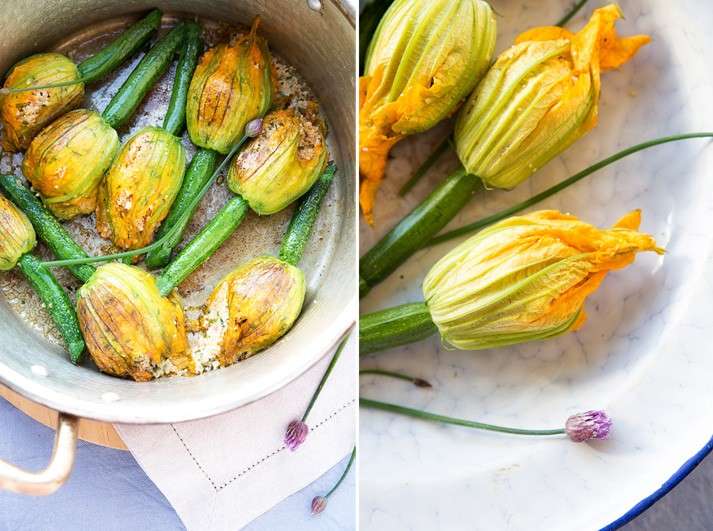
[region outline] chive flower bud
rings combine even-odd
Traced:
[[[289,450],[294,451],[306,440],[309,431],[309,427],[305,422],[298,420],[293,420],[288,426],[285,436],[284,443]]]
[[[596,410],[591,410],[586,412],[573,415],[568,418],[565,425],[565,430],[568,437],[575,442],[583,442],[594,439],[606,439],[610,433],[612,421],[604,411]]]
[[[313,498],[311,505],[311,511],[313,515],[321,514],[325,509],[329,500],[325,496],[317,496]]]

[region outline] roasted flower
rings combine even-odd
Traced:
[[[12,269],[23,255],[33,249],[36,244],[36,237],[34,229],[26,215],[7,199],[0,194],[0,271],[6,271]]]
[[[75,107],[81,102],[84,92],[84,84],[80,82],[69,86],[36,90],[0,95],[0,119],[4,129],[2,144],[4,150],[12,152],[24,150],[28,147],[33,137],[43,128],[60,115]],[[42,53],[31,56],[15,65],[11,70],[4,83],[4,88],[17,88],[38,86],[81,79],[76,64],[63,55],[56,53]]]
[[[559,27],[534,28],[520,35],[513,46],[500,55],[460,112],[455,129],[455,140],[458,156],[468,172],[477,175],[489,187],[510,189],[519,184],[595,126],[597,122],[600,91],[600,72],[619,67],[631,59],[639,48],[650,41],[649,36],[618,37],[614,24],[622,15],[618,6],[610,5],[595,10],[588,24],[576,34]]]
[[[261,134],[249,143],[232,162],[228,175],[228,183],[231,190],[246,199],[253,210],[262,215],[270,214],[280,211],[306,192],[312,185],[326,166],[328,154],[324,138],[324,127],[322,122],[316,117],[311,121],[301,113],[291,109],[274,111],[265,117]]]
[[[458,105],[473,89],[489,65],[494,49],[496,33],[496,22],[490,6],[482,0],[396,0],[385,14],[371,42],[365,64],[365,74],[360,80],[360,170],[361,176],[360,201],[364,214],[370,222],[374,198],[384,174],[387,157],[392,146],[406,136],[428,130],[452,113]]]
[[[188,346],[183,309],[176,294],[168,298],[160,296],[154,276],[135,267],[117,263],[99,266],[96,272],[77,293],[77,311],[81,330],[91,356],[101,371],[115,376],[132,378],[138,381],[148,381],[161,374],[180,373],[194,374],[195,368]]]
[[[237,36],[227,44],[220,44],[210,49],[203,54],[191,80],[186,108],[187,127],[192,142],[198,146],[226,154],[243,135],[246,124],[257,116],[263,115],[271,105],[273,86],[273,72],[267,42],[257,34],[258,18],[249,33]]]
[[[598,288],[608,271],[625,267],[633,261],[637,252],[648,251],[663,253],[651,236],[637,231],[641,220],[640,211],[633,211],[620,220],[611,230],[599,229],[572,216],[555,211],[540,211],[523,216],[512,217],[483,230],[457,247],[433,266],[424,282],[423,291],[430,315],[446,344],[456,348],[470,350],[491,348],[548,338],[579,328],[585,322],[584,301]]]
[[[99,198],[97,206],[97,230],[102,237],[109,238],[121,249],[134,249],[144,247],[152,242],[156,230],[168,213],[182,182],[186,166],[186,155],[180,139],[160,128],[146,127],[133,134],[122,147],[111,166],[99,190]]]
[[[305,282],[303,273],[300,269],[277,258],[266,256],[253,259],[234,270],[218,283],[208,299],[201,320],[206,337],[213,338],[218,344],[217,358],[221,366],[226,366],[247,358],[271,345],[290,330],[301,311],[305,295]]]
[[[40,194],[45,205],[60,219],[70,219],[78,215],[95,212],[98,188],[105,173],[110,166],[120,146],[119,138],[115,130],[106,123],[98,113],[83,108],[70,112],[59,118],[39,133],[30,144],[23,161],[23,172],[34,188]]]

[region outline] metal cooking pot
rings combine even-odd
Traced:
[[[297,68],[316,94],[329,122],[331,149],[339,168],[328,219],[331,233],[309,261],[317,271],[305,267],[309,285],[308,295],[301,318],[288,334],[268,350],[239,364],[191,378],[166,378],[144,384],[106,376],[93,369],[71,365],[60,347],[51,344],[19,319],[4,299],[0,298],[0,383],[29,399],[59,411],[54,450],[48,467],[40,473],[28,473],[0,460],[0,488],[36,495],[52,493],[65,481],[73,465],[79,417],[111,422],[145,424],[188,421],[223,413],[261,398],[290,383],[330,351],[355,321],[357,303],[356,288],[354,128],[355,96],[355,26],[353,9],[343,0],[142,0],[25,0],[6,4],[0,14],[0,72],[32,52],[48,50],[63,37],[105,20],[132,16],[156,6],[166,13],[197,13],[206,18],[231,23],[248,23],[257,13],[262,17],[261,32],[267,37],[273,50]]]

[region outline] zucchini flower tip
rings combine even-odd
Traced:
[[[256,116],[263,116],[271,107],[275,81],[271,58],[266,40],[256,33],[260,18],[256,18],[249,32],[237,36],[227,43],[221,43],[207,50],[201,57],[193,75],[189,88],[186,106],[186,122],[191,142],[200,147],[214,150],[225,155],[243,135],[251,136],[246,125]],[[254,126],[250,131],[260,133]]]
[[[611,431],[612,421],[608,415],[603,411],[597,410],[592,410],[573,415],[568,418],[565,425],[565,431],[568,437],[574,442],[583,442],[594,439],[606,439]]]
[[[285,445],[289,450],[294,451],[306,440],[309,432],[309,427],[304,421],[294,420],[288,425],[284,440]]]

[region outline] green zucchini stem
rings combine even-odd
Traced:
[[[78,64],[78,71],[87,84],[101,79],[114,70],[128,58],[136,53],[148,40],[153,33],[160,27],[162,12],[155,8],[143,18],[131,26],[118,37],[94,55]]]
[[[85,345],[74,306],[63,288],[52,274],[42,266],[40,260],[28,253],[21,257],[17,264],[18,268],[29,282],[42,301],[44,306],[64,339],[72,363],[76,364],[80,363],[85,349]]]
[[[168,68],[176,50],[183,40],[186,28],[186,23],[180,23],[165,35],[150,49],[131,73],[114,96],[110,101],[102,114],[105,121],[112,127],[117,129],[126,122],[135,112],[141,102],[149,91]]]
[[[563,428],[553,429],[532,429],[514,428],[480,422],[437,414],[422,410],[410,408],[395,404],[378,401],[366,398],[360,398],[360,406],[365,408],[385,411],[415,418],[422,420],[460,426],[482,430],[504,433],[517,435],[544,436],[564,435],[567,431]]]
[[[283,238],[279,254],[279,258],[295,266],[299,264],[303,255],[304,249],[309,239],[323,200],[333,180],[336,170],[335,162],[330,162],[311,188],[301,199],[293,215],[289,226]]]
[[[446,226],[469,201],[478,188],[482,186],[480,179],[461,168],[450,175],[419,205],[406,216],[360,259],[360,296],[365,295],[369,290],[387,277],[419,249]]]
[[[192,76],[198,62],[198,58],[202,49],[201,32],[200,26],[194,22],[187,22],[185,28],[185,37],[179,52],[179,57],[170,100],[163,124],[163,129],[176,136],[181,134],[185,125],[187,95]]]
[[[424,247],[435,245],[474,232],[524,210],[552,196],[573,184],[608,165],[636,152],[666,143],[695,138],[713,138],[713,132],[695,132],[693,133],[674,135],[655,139],[631,146],[612,155],[592,165],[549,188],[522,202],[469,224],[442,234],[431,239],[425,243]]]
[[[205,184],[215,169],[220,155],[214,150],[206,149],[200,149],[194,156],[186,172],[184,179],[167,217],[161,225],[156,235],[157,239],[161,239],[174,227],[171,238],[158,248],[152,250],[146,255],[145,262],[147,267],[154,269],[165,266],[170,260],[173,250],[180,242],[184,232],[197,206],[192,209],[188,210],[193,198]],[[180,223],[180,227],[175,226]]]
[[[0,178],[0,187],[14,204],[27,215],[39,238],[46,243],[55,256],[66,259],[79,259],[88,257],[87,253],[74,240],[67,230],[33,193],[14,176],[2,174]],[[68,267],[70,272],[84,283],[91,277],[95,270],[93,266],[85,264]]]
[[[360,355],[366,354],[422,340],[437,333],[437,327],[433,322],[428,308],[424,302],[416,302],[402,305],[360,316],[359,323],[359,343]]]
[[[157,280],[159,290],[163,296],[167,296],[188,276],[207,260],[235,231],[243,220],[249,208],[246,200],[239,196],[235,196],[229,200],[213,218],[181,251],[176,257],[164,270]]]

